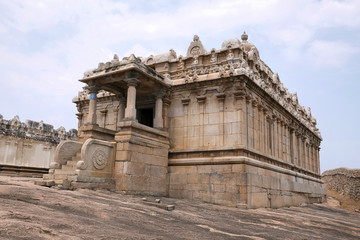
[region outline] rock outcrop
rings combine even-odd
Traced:
[[[346,195],[355,200],[359,201],[360,199],[360,169],[337,168],[337,169],[328,170],[323,173],[322,175],[322,179],[326,185],[327,189],[333,190],[341,194]]]

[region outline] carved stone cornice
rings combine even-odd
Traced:
[[[224,101],[226,96],[225,93],[218,93],[217,95],[216,93],[217,100],[220,101]]]
[[[206,99],[206,96],[197,96],[196,98],[199,104],[200,103],[205,103]]]
[[[184,98],[182,99],[181,100],[182,104],[185,105],[189,105],[190,99],[191,98]]]
[[[244,90],[238,90],[240,91],[236,91],[234,92],[234,96],[236,99],[240,99],[240,100],[245,98],[246,94],[246,91]]]
[[[89,92],[91,94],[96,94],[98,93],[100,89],[100,85],[96,83],[89,83],[86,88]]]
[[[135,78],[127,78],[123,80],[123,81],[127,83],[127,86],[132,86],[137,87],[140,83],[141,81],[139,79]]]
[[[131,71],[127,73],[125,79],[123,81],[127,83],[128,86],[132,86],[137,87],[140,83],[141,81],[139,80],[140,74],[138,72],[134,71]]]

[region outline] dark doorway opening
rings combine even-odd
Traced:
[[[154,113],[153,108],[146,108],[144,109],[138,109],[137,112],[137,118],[138,122],[144,125],[151,127],[153,127],[153,115]]]

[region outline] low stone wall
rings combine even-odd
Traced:
[[[49,168],[50,164],[54,157],[55,148],[61,140],[70,139],[77,139],[77,132],[74,128],[67,132],[64,127],[56,129],[51,125],[46,123],[27,120],[25,122],[21,122],[18,116],[16,116],[9,120],[5,120],[1,114],[0,117],[0,166],[10,166],[15,169],[20,166],[22,170],[22,167],[37,168],[41,168],[45,169]]]
[[[336,168],[338,169],[329,170],[325,171],[322,175],[322,179],[328,189],[333,190],[341,194],[346,195],[355,200],[360,200],[360,169],[359,169],[358,169]]]

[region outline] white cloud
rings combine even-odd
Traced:
[[[96,1],[69,1],[65,0],[49,1],[13,1],[0,2],[0,73],[2,77],[0,81],[2,86],[23,87],[40,95],[52,95],[55,101],[61,102],[62,96],[80,90],[78,80],[86,70],[97,67],[98,62],[105,62],[111,60],[115,52],[121,58],[132,53],[143,57],[164,52],[171,48],[178,52],[185,51],[194,34],[199,34],[200,38],[210,44],[206,48],[219,47],[225,32],[233,33],[232,37],[240,37],[243,30],[253,31],[278,49],[279,54],[283,54],[284,58],[299,61],[307,60],[314,61],[320,66],[331,66],[344,64],[354,53],[358,53],[357,48],[344,40],[329,41],[316,38],[317,32],[327,27],[338,28],[345,27],[360,28],[360,1],[282,1],[278,0],[242,1],[186,1],[178,3],[178,7],[169,7],[167,3],[159,1],[149,9],[136,8],[140,2],[134,1],[119,2],[110,0]],[[27,45],[34,31],[42,33],[45,37],[38,40],[42,48],[30,52],[22,47]],[[47,34],[53,29],[62,24],[73,27],[71,34],[65,28],[54,37]],[[173,40],[184,43],[181,47],[173,44]],[[249,41],[255,41],[250,34]],[[204,34],[208,39],[201,38]],[[51,41],[47,42],[47,36]]]
[[[137,57],[147,57],[154,53],[153,53],[149,51],[139,44],[136,44],[133,46],[126,52],[124,54],[125,57],[130,56],[130,54],[134,54]],[[155,53],[157,54],[159,54],[160,53]]]
[[[338,41],[330,41],[314,40],[310,45],[306,52],[307,58],[316,64],[321,67],[340,67],[347,63],[348,60],[355,54],[359,53],[359,49],[352,46],[346,43]]]

